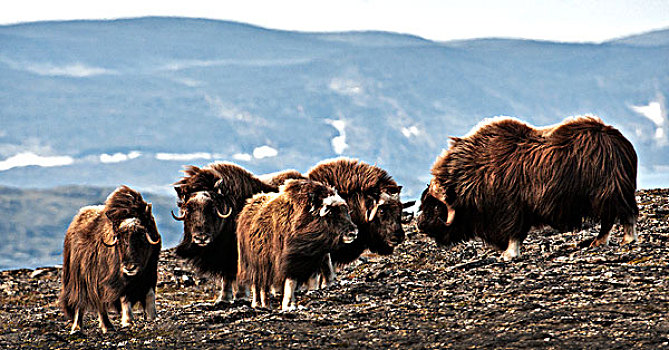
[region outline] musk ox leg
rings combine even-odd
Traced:
[[[331,256],[328,252],[325,257],[321,265],[320,273],[316,275],[309,279],[308,284],[308,290],[312,291],[324,288],[326,288],[336,280],[336,271],[334,267],[332,261]]]
[[[155,303],[156,298],[155,297],[155,293],[154,288],[150,289],[146,296],[145,301],[144,314],[145,312],[145,319],[148,321],[152,321],[156,319],[157,315]]]
[[[294,293],[297,286],[297,281],[293,279],[287,278],[285,282],[284,289],[283,299],[281,309],[281,311],[285,312],[297,310],[296,309]]]
[[[610,235],[610,231],[613,225],[613,220],[602,218],[600,232],[596,238],[592,242],[589,247],[605,246],[609,244]]]
[[[251,287],[251,296],[252,300],[251,305],[252,308],[257,308],[258,306],[258,287],[254,284],[252,284]]]
[[[522,242],[519,240],[515,238],[511,238],[509,241],[507,249],[502,253],[502,259],[507,262],[511,261],[512,260],[520,255],[520,247]]]
[[[266,289],[265,288],[261,288],[259,291],[260,299],[260,304],[262,308],[269,308],[270,306],[269,298],[268,297],[268,293]]]
[[[309,279],[307,283],[307,287],[308,291],[313,291],[317,290],[321,288],[322,279],[322,275],[320,273],[313,276]]]
[[[218,304],[225,302],[228,303],[233,303],[235,295],[235,291],[233,291],[233,283],[228,281],[225,277],[221,277],[221,289],[218,296],[213,303]]]
[[[99,310],[98,311],[98,320],[100,328],[102,332],[102,333],[106,333],[110,330],[113,330],[113,327],[108,317],[107,311],[105,309],[101,309]]]
[[[331,255],[327,253],[326,257],[325,262],[326,269],[323,270],[323,273],[321,283],[321,288],[325,288],[335,281],[337,276],[336,277],[335,267],[334,267],[332,262]]]
[[[121,300],[121,315],[122,313],[121,326],[122,328],[129,327],[132,325],[133,320],[132,307],[132,303],[126,298],[128,297],[122,296],[120,302]]]
[[[235,281],[233,282],[232,283],[232,291],[233,297],[234,295],[233,301],[238,300],[248,300],[249,295],[248,288],[245,286],[240,284],[236,281]]]
[[[279,295],[279,291],[278,291],[276,286],[272,285],[270,288],[270,293],[273,297],[277,297]]]
[[[81,330],[81,324],[83,321],[83,315],[84,313],[82,308],[77,307],[75,310],[74,314],[72,327],[70,333],[71,334],[73,334]]]
[[[636,242],[638,241],[638,237],[636,229],[636,219],[631,219],[632,223],[624,224],[623,225],[624,236],[621,244],[624,245]]]

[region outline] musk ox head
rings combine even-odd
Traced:
[[[406,236],[402,226],[402,211],[405,206],[400,200],[400,196],[401,186],[393,186],[384,188],[378,196],[374,196],[366,201],[367,211],[366,221],[369,225],[370,239],[370,250],[382,254],[391,254],[396,246],[403,242]],[[407,203],[408,207],[414,203]]]
[[[418,230],[432,238],[438,243],[449,246],[466,240],[467,231],[462,225],[462,221],[452,215],[454,208],[450,207],[446,204],[431,194],[429,184],[421,196],[421,202],[419,208],[419,214],[416,219]],[[448,218],[451,217],[450,223]]]
[[[229,221],[235,219],[231,217],[232,211],[232,206],[227,204],[222,194],[216,191],[199,191],[191,193],[183,193],[180,187],[175,187],[179,198],[178,205],[180,209],[179,217],[172,212],[172,216],[176,220],[184,222],[184,234],[183,241],[201,247],[205,247],[215,240],[225,224]]]
[[[352,243],[357,237],[358,230],[356,225],[352,222],[348,205],[336,192],[333,188],[315,181],[307,180],[287,180],[281,190],[281,192],[287,193],[292,199],[299,203],[306,211],[302,220],[310,226],[307,230],[315,232],[326,232],[336,235],[330,239],[335,245]]]
[[[113,249],[117,250],[120,261],[121,272],[126,276],[131,277],[141,273],[148,264],[152,254],[156,249],[160,250],[161,237],[157,229],[152,213],[152,205],[144,201],[139,193],[127,187],[123,186],[110,195],[106,203],[105,214],[112,224],[112,230],[103,232],[102,242]]]

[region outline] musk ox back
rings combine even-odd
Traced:
[[[255,195],[239,214],[237,227],[239,258],[238,280],[251,287],[253,307],[257,307],[259,298],[261,307],[268,307],[267,293],[271,287],[284,287],[282,311],[295,309],[294,294],[296,286],[305,282],[315,274],[319,272],[320,266],[330,251],[354,240],[358,230],[351,220],[346,202],[330,187],[310,180],[288,180],[278,193]]]
[[[584,217],[601,219],[601,231],[591,244],[595,246],[608,243],[610,230],[617,219],[622,224],[625,232],[623,244],[637,240],[635,227],[638,210],[635,200],[637,157],[632,145],[618,130],[593,117],[580,117],[567,120],[558,126],[537,129],[514,119],[498,119],[482,126],[465,138],[453,138],[450,148],[437,159],[432,169],[433,179],[423,194],[418,221],[419,229],[444,244],[452,244],[478,237],[504,252],[503,259],[509,260],[518,255],[520,245],[532,226],[546,225],[563,230],[579,228]]]
[[[236,217],[243,207],[246,200],[257,193],[278,191],[277,187],[266,184],[240,166],[230,163],[214,163],[201,168],[194,166],[187,167],[183,178],[174,184],[178,197],[177,203],[180,210],[180,215],[172,215],[175,219],[184,222],[184,235],[176,250],[177,255],[189,261],[199,272],[221,278],[221,290],[215,302],[232,301],[234,297],[235,281],[237,269]]]
[[[156,318],[155,301],[155,288],[157,280],[157,266],[161,245],[161,238],[157,230],[151,210],[151,204],[146,203],[139,192],[133,190],[126,186],[121,186],[109,195],[104,205],[84,207],[76,214],[65,235],[63,255],[62,288],[59,300],[62,309],[68,318],[73,319],[72,332],[80,330],[85,310],[95,310],[98,314],[99,324],[103,333],[112,327],[107,315],[107,310],[111,308],[122,309],[122,326],[129,326],[132,320],[132,304],[140,302],[143,307],[147,320]]]
[[[275,186],[277,187],[283,185],[287,180],[292,179],[306,179],[306,177],[296,170],[292,169],[287,169],[289,170],[285,170],[273,173],[265,174],[258,176],[260,180],[271,186]]]
[[[351,218],[358,228],[359,232],[357,239],[351,244],[337,248],[331,253],[332,261],[337,264],[347,264],[357,259],[366,249],[382,255],[388,255],[392,253],[395,246],[402,242],[405,238],[401,220],[403,206],[400,200],[400,194],[401,188],[384,169],[353,159],[341,158],[322,162],[311,169],[307,174],[308,179],[320,182],[333,187],[337,192],[347,203],[351,211]]]

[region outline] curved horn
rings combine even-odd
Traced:
[[[221,214],[218,208],[216,208],[216,212],[219,218],[225,219],[229,217],[230,216],[232,212],[232,208],[230,207],[228,207],[228,212],[225,214]]]
[[[117,244],[118,242],[118,236],[114,233],[112,232],[114,238],[112,242],[110,243],[108,243],[106,237],[107,239],[108,234],[103,234],[102,241],[103,244],[109,247],[111,247]]]
[[[395,195],[390,195],[385,192],[382,192],[380,196],[380,201],[376,202],[368,217],[367,221],[370,222],[374,219],[377,212],[380,206],[385,204],[388,200],[392,200],[395,199]],[[399,200],[399,197],[396,199]]]
[[[177,216],[173,213],[173,209],[171,212],[173,218],[178,221],[183,221],[185,218],[185,214],[180,215],[182,216]]]
[[[428,189],[428,193],[447,206],[447,219],[445,223],[446,226],[450,226],[454,220],[455,214],[455,210],[452,206],[446,199],[447,195],[446,194],[446,189],[441,185],[433,178],[430,183]]]
[[[447,219],[445,223],[447,227],[451,225],[453,221],[455,216],[455,212],[454,208],[450,205],[447,204]]]
[[[377,204],[375,200],[375,202],[368,216],[367,221],[370,222],[374,219],[379,207],[379,206],[382,202],[383,201],[379,201]]]
[[[152,245],[155,245],[161,242],[161,238],[159,234],[158,236],[158,240],[157,241],[153,241],[150,236],[149,231],[146,231],[146,238],[148,242]]]

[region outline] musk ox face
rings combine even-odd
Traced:
[[[281,194],[289,197],[294,203],[298,203],[303,213],[298,220],[297,226],[306,231],[326,233],[331,236],[326,237],[322,237],[336,245],[341,244],[347,244],[353,242],[357,237],[358,231],[357,227],[352,221],[347,203],[337,193],[332,187],[323,184],[319,182],[303,179],[288,179],[280,189]]]
[[[402,227],[402,212],[404,207],[399,198],[400,194],[401,186],[397,186],[384,189],[379,196],[378,201],[373,201],[368,211],[367,220],[370,226],[370,248],[374,251],[381,254],[391,254],[396,246],[405,240],[405,233]]]
[[[398,200],[382,200],[379,203],[370,224],[370,233],[373,242],[383,242],[387,249],[379,249],[381,253],[385,250],[393,251],[394,247],[405,241],[405,233],[402,227],[402,216],[403,204]]]
[[[326,223],[326,225],[332,228],[332,232],[338,233],[338,239],[335,240],[335,243],[339,243],[348,244],[353,242],[357,238],[358,230],[356,225],[352,221],[347,203],[335,193],[323,199],[323,203],[318,214]]]
[[[172,213],[175,220],[184,221],[184,234],[183,241],[192,243],[197,246],[205,247],[215,240],[228,219],[233,220],[230,218],[232,208],[226,205],[221,195],[212,191],[200,191],[191,194],[183,201],[178,202],[182,216],[177,216]]]
[[[157,230],[151,211],[151,203],[146,206],[146,213],[141,217],[136,217],[126,218],[119,222],[113,222],[113,236],[110,243],[108,237],[103,241],[106,245],[111,246],[117,250],[120,261],[121,272],[127,277],[131,277],[141,273],[148,264],[154,248],[160,244],[161,238]]]
[[[421,203],[419,209],[419,214],[417,218],[417,225],[419,231],[426,234],[434,239],[439,243],[446,245],[454,244],[459,240],[451,237],[453,229],[452,224],[447,222],[449,214],[449,210],[448,206],[433,196],[427,187],[423,192],[421,196]]]

